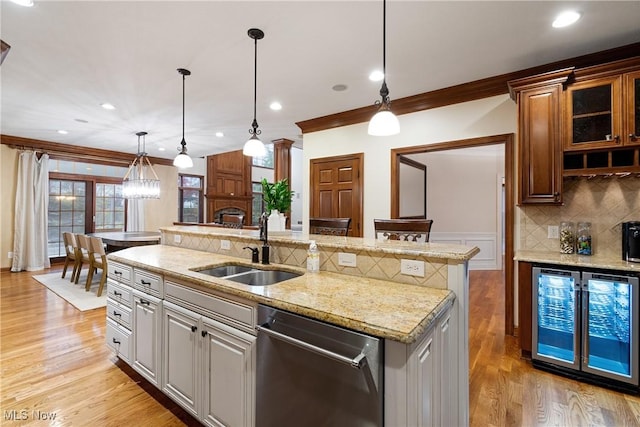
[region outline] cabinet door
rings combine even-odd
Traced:
[[[200,362],[199,353],[200,316],[166,301],[163,304],[163,330],[164,334],[163,353],[163,391],[193,415],[198,417],[198,399],[199,395],[198,366]]]
[[[422,427],[436,427],[444,424],[440,423],[440,399],[441,397],[439,388],[441,383],[436,352],[436,335],[434,330],[431,330],[419,346],[417,350],[418,357],[417,372],[418,385],[417,390],[418,394],[417,398],[418,406],[418,425]]]
[[[161,332],[161,305],[160,300],[156,298],[135,290],[134,291],[134,316],[132,332],[133,336],[133,362],[132,367],[157,387],[161,387],[160,378],[160,354]]]
[[[624,96],[626,112],[626,119],[624,135],[626,137],[625,144],[640,144],[640,71],[635,72],[625,74]]]
[[[201,375],[203,379],[203,408],[202,421],[206,424],[212,426],[252,426],[254,422],[255,392],[255,343],[256,337],[234,329],[228,326],[210,319],[204,318],[203,323],[203,329],[206,333],[203,342],[203,362]]]
[[[567,89],[565,101],[566,119],[565,150],[582,150],[596,148],[607,148],[619,146],[622,142],[622,76],[617,76],[595,79],[573,84]]]
[[[456,378],[456,374],[454,371],[455,365],[452,361],[452,355],[449,350],[452,344],[451,339],[451,330],[450,326],[451,320],[451,309],[441,318],[436,329],[437,337],[438,368],[440,375],[439,385],[440,399],[440,407],[438,412],[440,416],[439,425],[445,426],[462,425],[458,417],[458,412],[457,393],[453,393],[456,389],[454,383],[451,379]]]
[[[519,168],[520,190],[518,195],[520,204],[559,204],[563,201],[561,196],[562,178],[561,126],[560,117],[560,101],[562,87],[559,83],[530,90],[524,90],[520,92],[518,101],[519,111]]]

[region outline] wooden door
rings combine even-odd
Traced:
[[[362,224],[363,200],[362,196],[363,178],[363,153],[316,159],[310,160],[310,217],[337,218],[352,218],[351,227],[348,236],[362,237]]]

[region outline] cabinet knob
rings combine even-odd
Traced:
[[[201,335],[203,338],[207,336],[208,334],[209,333],[205,330],[203,330],[202,332],[201,330]]]
[[[140,300],[140,304],[145,305],[150,305],[150,301],[145,300],[141,298]]]
[[[627,136],[632,140],[636,140],[640,137],[639,136],[632,133],[631,133]]]
[[[114,310],[113,313],[114,317],[115,316],[121,317],[121,313],[118,313],[118,312]]]
[[[197,328],[197,326],[191,326],[191,330],[192,332],[196,332]]]
[[[121,342],[115,338],[112,338],[113,342],[113,343],[117,344],[121,344]]]

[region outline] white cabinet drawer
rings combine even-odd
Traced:
[[[130,284],[132,275],[132,267],[128,266],[109,260],[107,265],[108,273],[108,277],[125,284]]]
[[[160,275],[135,268],[134,271],[134,280],[132,284],[135,288],[141,291],[155,296],[161,299],[164,295],[163,288],[163,279]]]
[[[108,299],[107,302],[107,317],[115,321],[119,324],[127,328],[127,329],[131,329],[132,323],[132,313],[131,309],[112,300]]]
[[[256,305],[246,301],[230,297],[211,294],[207,293],[172,282],[165,282],[165,299],[194,311],[205,316],[222,321],[233,326],[238,327],[250,333],[255,334],[254,326],[256,321]]]
[[[128,286],[124,286],[113,280],[108,279],[107,284],[107,294],[108,298],[113,300],[128,307],[131,307],[133,299],[132,294],[132,290]]]
[[[130,340],[131,332],[127,329],[119,325],[111,319],[107,319],[106,334],[106,343],[116,354],[120,358],[128,364],[131,364]]]

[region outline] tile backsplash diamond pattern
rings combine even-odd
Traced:
[[[339,266],[338,253],[345,250],[337,248],[319,246],[321,265],[321,270],[343,274],[365,277],[409,284],[443,289],[447,289],[448,271],[448,264],[446,260],[432,258],[417,258],[425,261],[425,277],[418,277],[401,274],[400,269],[401,259],[410,257],[364,249],[356,252],[356,267]],[[168,232],[164,231],[163,236],[163,242],[168,245],[238,257],[247,260],[251,259],[250,251],[242,248],[249,246],[256,247],[256,242],[242,239],[237,239],[232,236],[224,239],[231,241],[230,250],[221,250],[221,236],[203,236]],[[306,268],[307,248],[307,243],[299,244],[280,242],[272,242],[271,249],[271,262],[299,267]],[[173,237],[177,234],[181,235],[181,243],[176,243]]]
[[[640,178],[631,176],[624,178],[612,178],[596,177],[591,179],[581,178],[566,178],[563,183],[563,196],[564,204],[560,206],[521,206],[520,211],[520,250],[559,251],[559,239],[547,239],[547,226],[552,225],[559,225],[561,221],[592,222],[592,245],[594,253],[617,257],[621,256],[621,222],[632,221],[640,221]]]

